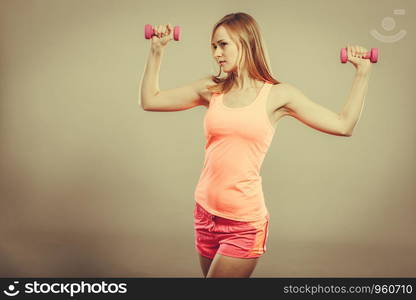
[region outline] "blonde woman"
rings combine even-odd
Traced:
[[[359,119],[366,92],[371,63],[360,57],[368,50],[359,46],[347,46],[348,60],[356,68],[356,75],[349,100],[340,114],[331,111],[307,98],[301,91],[291,84],[280,82],[272,77],[266,59],[258,24],[249,14],[239,12],[226,15],[214,25],[211,36],[212,56],[221,68],[217,76],[208,76],[189,84],[177,88],[160,91],[158,87],[158,79],[161,60],[167,43],[173,39],[172,25],[155,25],[155,34],[152,38],[151,47],[141,86],[141,107],[147,111],[175,111],[186,110],[199,105],[204,105],[207,109],[204,119],[204,132],[206,139],[204,164],[194,194],[195,198],[194,221],[195,245],[204,277],[250,277],[260,257],[266,250],[266,242],[268,237],[269,213],[265,203],[262,188],[262,179],[259,173],[264,158],[274,135],[277,122],[285,116],[291,116],[317,130],[330,134],[346,137],[350,136]],[[226,77],[220,78],[221,70],[225,73]]]

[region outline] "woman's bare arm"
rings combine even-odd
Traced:
[[[352,63],[356,69],[356,73],[349,98],[341,113],[334,112],[314,102],[305,95],[299,89],[292,85],[287,83],[277,85],[275,89],[280,91],[280,98],[285,100],[284,110],[286,114],[294,117],[311,127],[315,129],[329,134],[350,137],[360,117],[363,108],[365,96],[367,92],[369,76],[371,68],[371,64],[369,60],[362,57],[368,52],[365,48],[357,45],[353,46],[347,45],[348,57],[348,61]]]
[[[343,109],[341,113],[341,117],[346,125],[346,131],[348,135],[352,135],[353,130],[360,118],[364,105],[365,98],[368,90],[369,73],[362,73],[358,71],[357,72],[354,78],[353,83],[348,100]]]
[[[205,77],[194,82],[175,88],[161,91],[159,88],[159,75],[162,58],[164,54],[164,49],[157,51],[150,49],[147,63],[141,83],[141,107],[147,111],[177,111],[189,109],[196,106],[205,104],[205,100],[202,98],[200,93],[204,88],[207,83],[210,76]]]
[[[339,113],[334,112],[310,99],[303,92],[293,85],[288,83],[282,83],[276,86],[279,90],[280,97],[283,97],[285,103],[284,108],[287,114],[297,119],[312,128],[328,134],[340,136],[350,136],[349,131],[348,133],[346,123]]]
[[[148,55],[147,63],[141,80],[140,95],[140,104],[143,109],[146,109],[147,106],[149,106],[150,99],[156,95],[159,91],[159,76],[160,68],[164,50],[160,50],[156,51],[151,48]]]

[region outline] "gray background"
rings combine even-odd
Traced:
[[[202,167],[204,154],[203,118],[206,108],[201,106],[188,110],[168,113],[143,111],[139,105],[139,84],[151,43],[144,38],[144,24],[170,24],[182,26],[182,41],[168,44],[163,58],[160,76],[160,89],[168,89],[188,84],[208,74],[217,74],[218,68],[211,56],[210,37],[213,26],[223,16],[232,12],[245,12],[253,16],[260,26],[274,76],[277,80],[295,85],[314,101],[338,113],[347,101],[355,71],[350,63],[340,64],[339,49],[349,44],[380,49],[380,61],[373,66],[364,109],[352,137],[333,136],[315,130],[290,117],[281,119],[261,172],[266,203],[271,215],[268,250],[258,265],[252,277],[343,276],[347,277],[416,276],[415,129],[415,1],[257,1],[194,1],[2,0],[0,12],[0,173],[0,276],[57,276],[202,277],[193,241],[193,193]],[[408,35],[394,43],[387,43],[376,39],[369,33],[372,28],[388,36],[405,29]],[[394,17],[396,27],[389,31],[381,28],[384,17]],[[393,9],[405,9],[406,15],[393,15]]]

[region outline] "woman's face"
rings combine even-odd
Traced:
[[[223,26],[217,28],[214,34],[212,42],[212,50],[213,56],[218,65],[220,61],[225,60],[225,64],[221,64],[223,71],[227,73],[233,71],[237,68],[237,65],[239,57],[239,50],[236,43],[234,43],[226,30]]]

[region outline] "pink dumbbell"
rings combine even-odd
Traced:
[[[148,24],[146,24],[144,29],[145,31],[145,38],[147,39],[151,39],[154,34],[155,36],[155,31],[152,25]],[[180,39],[180,27],[175,25],[173,33],[174,39],[174,40],[179,41]]]
[[[378,48],[371,48],[371,51],[366,53],[365,54],[363,58],[366,59],[368,59],[369,58],[372,63],[377,63],[378,59]],[[346,63],[347,61],[347,48],[341,48],[340,57],[340,59],[342,63]]]

